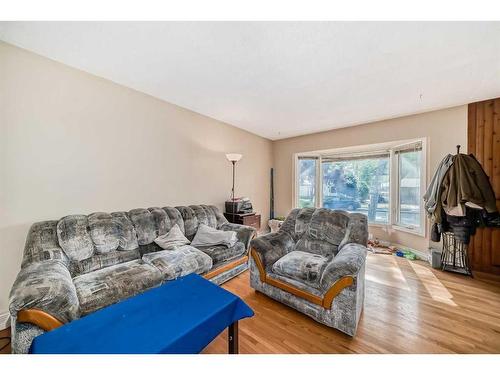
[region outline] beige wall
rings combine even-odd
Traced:
[[[250,196],[256,210],[262,214],[266,223],[269,210],[269,172],[272,162],[272,142],[228,125],[181,108],[6,44],[0,42],[0,314],[6,310],[9,290],[19,269],[25,238],[30,225],[36,221],[59,218],[68,214],[132,209],[138,207],[210,203],[220,206],[230,196],[231,168],[225,157],[225,152],[239,152],[245,156],[237,166],[237,195]]]
[[[467,105],[453,108],[357,126],[286,139],[273,142],[274,165],[275,171],[275,204],[276,214],[285,215],[292,209],[293,201],[293,159],[295,153],[372,144],[416,138],[427,138],[427,178],[429,182],[437,166],[447,153],[455,153],[457,143],[462,145],[462,151],[466,151],[467,131]],[[387,232],[378,227],[370,227],[370,231],[378,238],[386,239],[399,244],[404,244],[418,250],[425,252],[429,246],[428,231],[426,237],[422,237],[398,231]]]

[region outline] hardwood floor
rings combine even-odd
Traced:
[[[5,338],[8,337],[10,338],[10,328],[6,328],[8,329],[0,330],[0,354],[8,354],[11,352],[10,343],[5,347],[3,346],[6,344],[9,342],[9,341],[10,340]]]
[[[500,282],[474,279],[432,269],[425,262],[408,260],[387,255],[368,255],[365,305],[356,337],[351,338],[335,330],[322,325],[292,309],[285,306],[250,288],[248,272],[224,284],[225,288],[242,297],[255,310],[255,317],[240,322],[240,353],[500,353]],[[226,335],[224,332],[205,349],[203,353],[227,353]]]
[[[240,353],[500,353],[500,283],[491,280],[475,279],[434,270],[422,261],[410,261],[392,256],[369,254],[367,264],[365,305],[356,337],[351,338],[334,329],[328,328],[250,288],[248,271],[224,284],[225,288],[243,298],[255,310],[255,317],[239,322]],[[227,353],[227,333],[223,331],[202,353]]]

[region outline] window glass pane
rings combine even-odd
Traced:
[[[421,199],[420,184],[421,162],[421,150],[417,150],[415,151],[407,151],[399,153],[398,163],[399,177],[399,201],[398,224],[411,228],[420,229],[420,203]]]
[[[298,208],[315,207],[316,197],[316,167],[317,159],[309,158],[299,158],[298,163],[299,178],[298,185],[299,194],[298,199]]]
[[[358,212],[367,215],[370,223],[377,223],[388,224],[389,220],[389,190],[390,186],[389,181],[389,155],[383,155],[383,156],[328,161],[328,160],[322,162],[322,169],[323,179],[322,183],[323,203],[323,207],[333,209],[339,209],[346,210],[350,212]]]

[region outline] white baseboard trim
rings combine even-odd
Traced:
[[[9,312],[0,312],[0,330],[10,327],[10,316]]]

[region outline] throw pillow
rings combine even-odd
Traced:
[[[198,247],[210,246],[219,245],[224,245],[228,247],[234,246],[238,241],[236,232],[232,231],[224,231],[215,229],[204,224],[200,224],[191,244],[191,246]]]
[[[162,248],[168,250],[172,250],[180,246],[189,244],[190,242],[183,234],[179,226],[176,223],[170,230],[169,232],[163,235],[156,238],[154,242]]]

